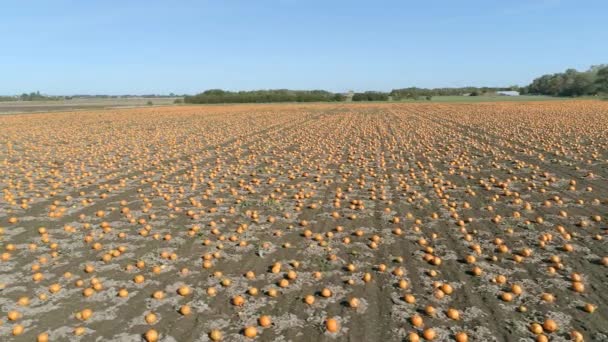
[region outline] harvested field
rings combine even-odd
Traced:
[[[608,341],[608,101],[550,101],[531,103],[425,104],[344,104],[196,106],[0,116],[0,341],[187,341],[412,341],[423,340],[448,341]]]
[[[90,111],[114,108],[121,108],[140,107],[147,106],[151,103],[154,105],[166,106],[173,105],[174,101],[182,98],[174,98],[170,97],[164,98],[139,97],[137,98],[80,99],[45,101],[16,101],[0,102],[0,115],[6,114],[29,113],[63,112],[80,110],[81,111],[86,110]]]

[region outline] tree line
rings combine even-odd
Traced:
[[[526,87],[522,87],[522,93],[556,96],[576,96],[604,94],[608,93],[608,65],[604,64],[590,67],[588,70],[580,72],[574,69],[568,69],[562,73],[548,74],[534,79],[532,83]]]
[[[54,96],[41,94],[39,90],[35,92],[25,93],[20,95],[6,96],[0,95],[0,102],[19,101],[39,101],[62,100],[85,99],[115,99],[138,98],[165,98],[182,97],[187,95],[179,95],[172,93],[166,95],[158,94],[136,95],[124,95],[86,94],[78,94],[66,96]]]
[[[271,90],[237,91],[239,92],[226,91],[218,89],[212,89],[193,96],[184,96],[184,103],[201,104],[238,103],[259,103],[282,102],[325,102],[344,101],[346,96],[322,90],[289,90],[285,89]]]
[[[366,91],[368,92],[356,93],[352,96],[352,101],[388,101],[389,99],[389,94],[384,92],[372,91]]]
[[[39,101],[58,100],[63,98],[64,97],[50,96],[44,95],[42,94],[38,91],[35,92],[25,93],[15,96],[0,96],[0,101]]]
[[[608,94],[608,64],[594,65],[585,71],[578,71],[574,69],[568,69],[564,72],[544,75],[533,80],[531,84],[523,87],[514,86],[506,87],[483,87],[423,88],[413,87],[394,89],[389,92],[371,91],[359,92],[352,94],[352,101],[379,101],[417,99],[423,98],[430,101],[434,96],[452,96],[467,95],[472,96],[492,94],[502,90],[515,90],[523,94],[558,96],[578,96]],[[218,89],[213,89],[191,96],[185,95],[182,102],[196,104],[245,103],[294,102],[328,102],[345,101],[348,97],[344,94],[337,93],[321,90],[290,90],[286,89],[266,90],[240,91],[235,92]],[[0,101],[32,101],[55,100],[78,98],[101,98],[140,97],[133,95],[85,95],[63,96],[45,96],[38,91],[14,96],[0,96]],[[171,97],[176,95],[172,93],[168,95],[147,95],[144,97]],[[175,103],[181,103],[182,99],[177,99]]]
[[[395,101],[406,100],[415,100],[422,99],[431,100],[433,96],[463,96],[461,95],[477,96],[487,94],[492,94],[502,90],[519,90],[519,87],[515,86],[508,87],[467,87],[445,88],[425,88],[413,87],[394,89],[389,92],[383,92],[371,91],[359,93],[355,93],[352,99],[354,101],[384,101],[391,100]]]
[[[498,91],[507,90],[518,90],[518,86],[512,86],[510,87],[465,87],[443,88],[423,88],[413,87],[397,89],[393,89],[389,94],[393,100],[417,99],[424,98],[428,100],[431,100],[433,96],[459,96],[464,95],[475,96],[487,94],[493,94]]]

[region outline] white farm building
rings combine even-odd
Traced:
[[[518,96],[521,94],[517,91],[497,91],[496,94],[502,96]]]

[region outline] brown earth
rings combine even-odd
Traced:
[[[174,101],[182,98],[164,97],[166,98],[156,97],[134,97],[132,98],[79,98],[67,100],[28,101],[8,101],[4,102],[0,101],[0,115],[9,114],[28,113],[63,112],[81,110],[79,111],[87,110],[89,111],[116,108],[125,108],[149,106],[151,102],[153,106],[166,106],[173,105]]]
[[[254,326],[260,341],[407,341],[432,328],[436,341],[453,341],[459,331],[471,341],[571,340],[574,331],[587,341],[608,341],[608,103],[595,101],[481,104],[309,104],[176,107],[0,116],[0,341],[34,341],[40,333],[47,333],[50,341],[139,341],[152,328],[165,341],[208,341],[211,330],[219,330],[225,341],[245,341],[244,328]],[[558,325],[551,333],[550,320],[541,336],[530,331],[533,322],[542,325],[549,319]],[[325,319],[338,320],[338,333],[327,332]],[[258,325],[259,316],[270,315],[271,326]],[[414,315],[422,317],[423,328],[411,324]],[[158,319],[151,325],[144,318],[153,311]],[[177,290],[186,285],[192,292],[181,296]],[[235,295],[245,299],[241,306],[233,305]],[[188,316],[179,312],[182,305],[190,305]],[[544,293],[554,295],[553,303],[542,299]],[[163,291],[164,299],[153,298],[155,291]],[[358,299],[358,308],[351,308],[348,301]],[[127,298],[118,295],[120,289],[128,290]],[[323,297],[322,289],[330,289],[331,296]],[[86,321],[82,310],[93,310]],[[425,308],[432,306],[436,314],[430,315]],[[311,294],[313,305],[303,302]]]

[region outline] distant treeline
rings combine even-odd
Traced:
[[[184,103],[203,104],[234,103],[258,103],[281,102],[324,102],[345,101],[344,95],[321,90],[313,90],[309,91],[301,90],[289,90],[285,89],[273,90],[240,91],[236,92],[226,91],[217,89],[212,89],[193,96],[185,96]]]
[[[580,72],[574,69],[569,69],[562,73],[548,74],[535,79],[530,85],[521,89],[522,93],[556,96],[575,96],[604,94],[608,93],[608,65],[593,65],[589,70]]]
[[[39,101],[58,100],[62,98],[63,97],[50,96],[42,95],[38,90],[37,92],[25,93],[15,96],[0,96],[0,101],[5,101],[3,102],[12,101]]]
[[[394,89],[390,92],[383,92],[371,91],[359,93],[355,93],[352,99],[354,101],[383,101],[392,100],[397,101],[410,99],[417,100],[423,98],[427,100],[431,100],[433,96],[457,96],[464,95],[475,96],[487,94],[493,94],[501,90],[518,90],[518,86],[512,86],[510,87],[470,87],[448,88],[423,88],[413,87],[397,89]]]
[[[506,87],[468,87],[446,88],[423,88],[413,87],[398,89],[393,89],[390,93],[378,92],[367,92],[354,94],[352,101],[382,101],[391,100],[396,101],[410,99],[416,100],[422,98],[429,100],[434,96],[450,96],[467,95],[472,96],[497,94],[495,92],[511,90],[524,94],[558,96],[569,96],[567,97],[590,95],[608,94],[608,66],[607,64],[592,66],[589,70],[580,72],[574,69],[569,69],[562,73],[544,75],[534,80],[530,85],[523,87],[514,86]]]
[[[67,96],[54,96],[41,94],[38,90],[37,92],[25,93],[20,95],[10,96],[0,96],[0,102],[15,101],[41,101],[62,100],[85,99],[114,99],[137,98],[166,98],[181,97],[186,95],[177,95],[173,93],[166,95],[151,94],[145,95],[87,95],[85,94],[81,95],[79,94]]]
[[[281,89],[277,90],[262,90],[233,92],[216,89],[212,89],[193,96],[184,96],[184,103],[199,104],[240,103],[296,102],[326,102],[347,101],[348,95],[319,90],[314,90],[310,91]],[[484,87],[440,88],[431,89],[411,87],[412,88],[395,89],[390,92],[370,91],[356,93],[352,94],[352,101],[383,101],[425,98],[430,101],[433,96],[462,95],[469,95],[474,96],[489,93],[493,93],[499,90],[508,90],[519,89],[516,87],[506,87],[502,88]]]
[[[510,87],[469,87],[447,88],[421,88],[413,87],[398,89],[393,89],[389,94],[393,100],[414,99],[425,98],[429,100],[434,96],[449,96],[468,95],[473,96],[496,93],[497,91],[506,90],[518,90],[518,86],[512,86]]]
[[[179,95],[172,93],[166,95],[153,94],[137,95],[109,95],[99,94],[95,95],[79,94],[67,96],[63,98],[69,99],[73,99],[77,98],[82,99],[112,99],[135,98],[165,98],[182,97],[187,95]]]
[[[385,101],[389,100],[389,95],[388,93],[373,91],[366,91],[368,92],[359,93],[355,93],[352,98],[352,101]]]
[[[511,90],[518,91],[523,94],[558,96],[575,96],[608,94],[608,64],[595,65],[585,71],[578,71],[574,69],[569,69],[562,73],[544,75],[533,80],[530,85],[522,87],[515,86],[505,87],[466,87],[444,88],[422,88],[414,87],[395,89],[389,92],[370,91],[346,94],[334,93],[322,90],[290,90],[286,89],[243,91],[234,92],[217,89],[208,90],[193,96],[183,95],[183,102],[198,104],[241,103],[298,102],[333,102],[350,100],[355,101],[395,101],[411,99],[416,100],[422,98],[430,100],[435,96],[457,96],[466,95],[470,96],[487,95],[492,95],[499,91]],[[14,96],[0,96],[0,101],[28,101],[61,100],[100,98],[154,98],[181,97],[173,93],[166,95],[151,94],[147,95],[89,95],[51,96],[43,95],[38,91]],[[183,103],[181,98],[174,103]]]

